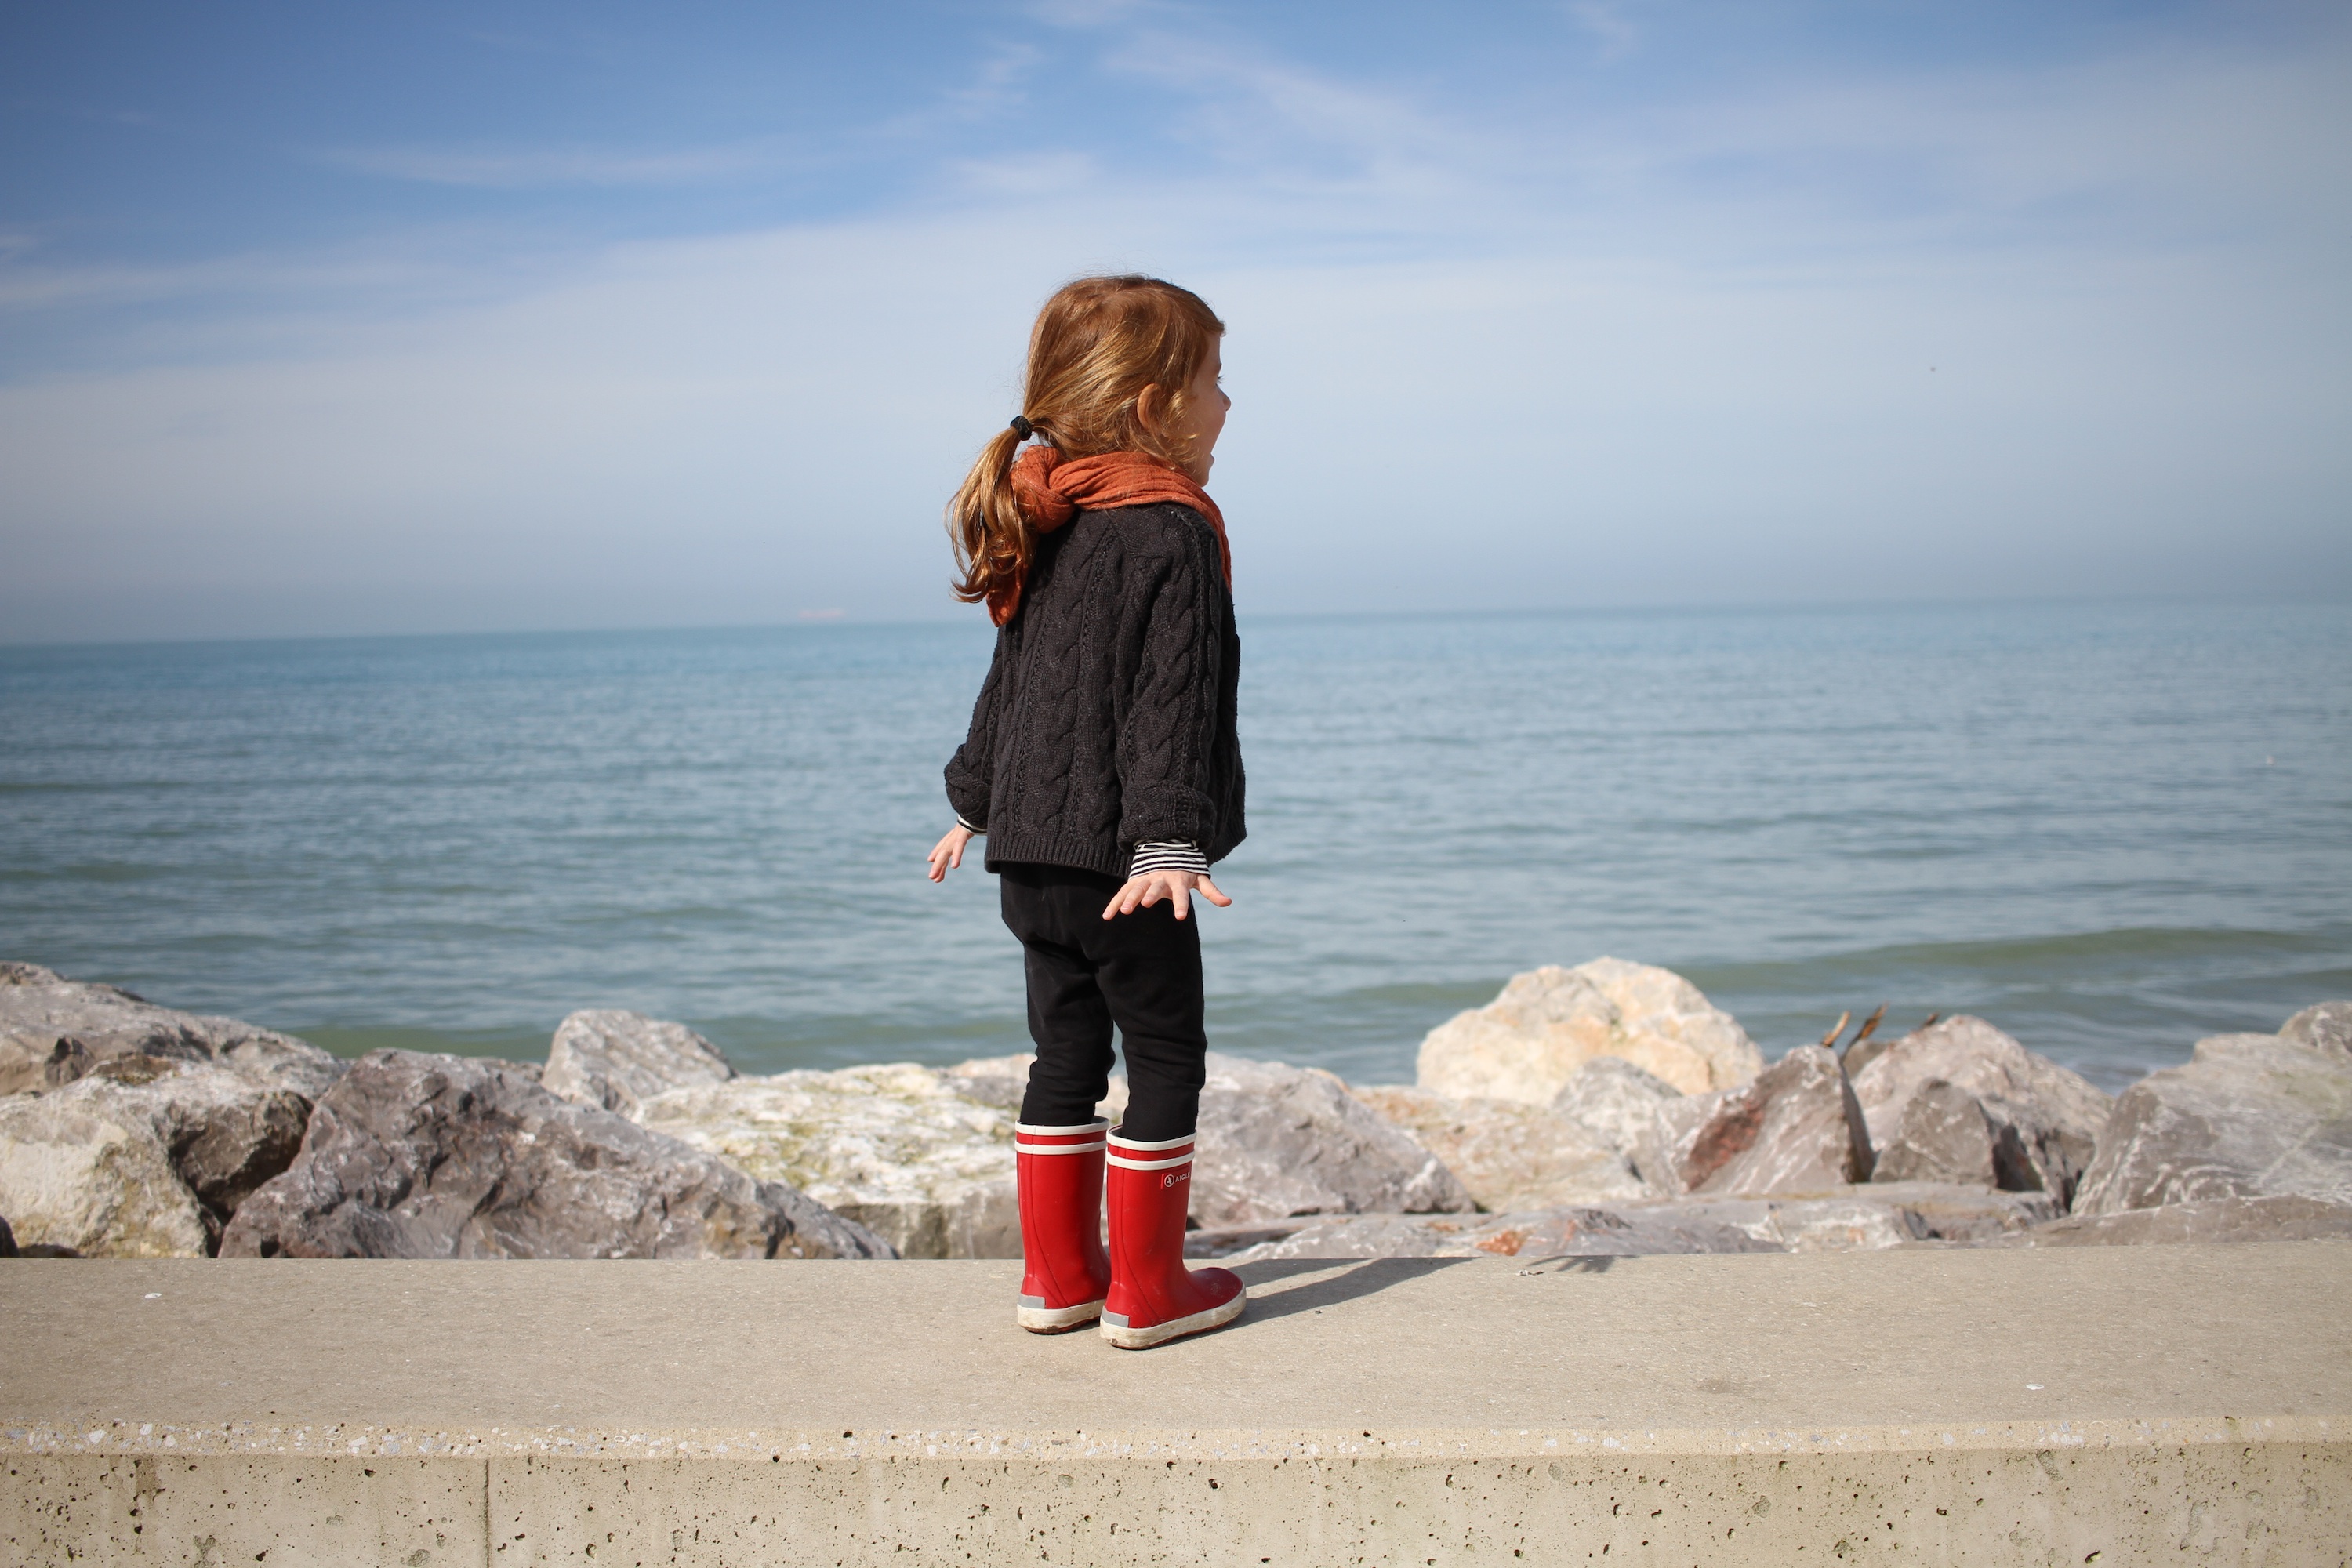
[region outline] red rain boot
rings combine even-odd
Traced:
[[[1018,1325],[1034,1332],[1058,1333],[1084,1326],[1100,1315],[1111,1274],[1100,1231],[1107,1120],[1073,1126],[1015,1125],[1017,1196],[1025,1268],[1016,1312]]]
[[[1182,1251],[1194,1150],[1193,1137],[1154,1142],[1134,1142],[1110,1135],[1108,1182],[1111,1271],[1109,1290],[1101,1317],[1101,1335],[1118,1348],[1143,1348],[1223,1325],[1240,1315],[1247,1299],[1243,1281],[1232,1272],[1218,1268],[1187,1270]]]

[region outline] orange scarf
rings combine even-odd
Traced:
[[[1217,538],[1221,566],[1229,586],[1232,579],[1231,555],[1222,512],[1202,488],[1188,476],[1137,451],[1118,451],[1068,461],[1051,444],[1028,447],[1010,472],[1015,498],[1024,521],[1041,535],[1066,525],[1078,511],[1123,506],[1175,503],[1193,508],[1204,517]],[[1002,627],[1018,610],[1024,583],[1016,579],[992,589],[986,599],[992,623]]]

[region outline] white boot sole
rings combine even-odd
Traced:
[[[1101,1316],[1100,1335],[1115,1346],[1124,1349],[1150,1348],[1173,1339],[1220,1327],[1240,1316],[1248,1300],[1244,1289],[1229,1301],[1207,1310],[1148,1327],[1135,1327],[1123,1322],[1114,1322],[1110,1314]]]
[[[1016,1321],[1019,1327],[1035,1333],[1059,1333],[1081,1327],[1098,1319],[1104,1307],[1104,1300],[1099,1299],[1092,1302],[1058,1309],[1049,1309],[1022,1305],[1016,1306]]]

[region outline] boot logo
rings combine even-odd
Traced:
[[[1181,1182],[1189,1181],[1190,1172],[1188,1168],[1182,1171],[1168,1173],[1163,1175],[1163,1189],[1171,1189]]]

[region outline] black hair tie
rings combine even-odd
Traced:
[[[1024,416],[1017,415],[1010,421],[1010,427],[1020,440],[1027,441],[1034,432],[1035,426]]]

